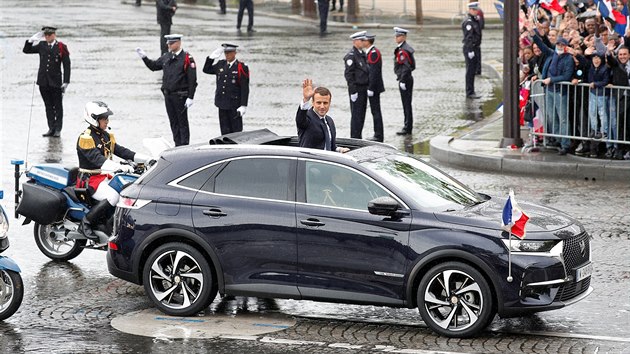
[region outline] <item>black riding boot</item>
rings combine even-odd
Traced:
[[[90,209],[90,211],[86,214],[82,220],[80,229],[85,236],[90,239],[98,239],[98,236],[93,232],[92,225],[104,215],[114,207],[110,205],[107,199],[105,199],[100,201]]]

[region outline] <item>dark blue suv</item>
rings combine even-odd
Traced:
[[[346,154],[294,147],[297,139],[238,132],[203,145],[180,147],[164,152],[155,166],[123,192],[115,214],[115,234],[110,240],[107,259],[110,274],[145,287],[148,296],[166,315],[191,316],[207,307],[218,294],[294,299],[418,308],[423,321],[436,332],[451,337],[469,337],[484,329],[496,315],[507,317],[560,308],[585,298],[591,291],[591,275],[590,238],[579,222],[558,211],[521,202],[530,217],[526,239],[508,241],[508,234],[499,227],[504,199],[479,194],[414,156],[385,145],[340,138],[339,145],[353,148]],[[508,247],[511,247],[511,269],[512,281],[508,281]]]

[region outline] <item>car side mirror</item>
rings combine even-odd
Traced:
[[[368,210],[370,214],[377,215],[390,216],[394,216],[398,214],[397,212],[400,207],[399,203],[394,199],[388,196],[382,196],[384,197],[379,197],[372,200],[368,202]]]

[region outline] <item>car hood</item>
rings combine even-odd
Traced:
[[[523,202],[519,202],[520,209],[529,217],[526,227],[527,233],[550,232],[562,239],[571,237],[584,231],[580,223],[573,218],[557,210],[550,208],[530,203]],[[483,228],[500,230],[501,226],[503,207],[506,199],[493,198],[483,203],[457,211],[435,213],[436,218],[441,221],[451,223]]]

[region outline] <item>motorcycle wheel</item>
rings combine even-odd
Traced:
[[[16,312],[22,303],[24,290],[22,278],[19,273],[9,270],[4,269],[0,271],[0,321],[8,318]]]
[[[67,261],[76,257],[84,250],[87,240],[70,240],[64,241],[56,240],[52,234],[54,229],[63,226],[57,226],[53,224],[41,225],[35,222],[34,229],[34,235],[36,244],[42,253],[54,261]]]

